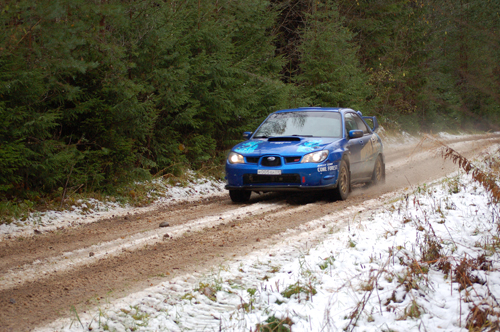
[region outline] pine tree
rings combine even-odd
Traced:
[[[138,64],[137,72],[146,72],[152,67],[149,83],[159,114],[149,146],[161,170],[173,163],[181,161],[199,166],[226,149],[239,140],[244,130],[253,130],[262,119],[286,100],[287,88],[278,78],[282,63],[274,53],[273,36],[268,33],[273,26],[276,14],[269,6],[269,2],[256,0],[247,2],[221,1],[214,3],[207,1],[186,3],[182,6],[161,6],[156,17],[158,28],[146,37],[142,45],[143,49],[149,50]]]
[[[468,1],[439,3],[432,0],[432,19],[435,24],[432,43],[432,60],[430,67],[435,78],[432,85],[434,89],[427,91],[429,102],[428,107],[446,116],[450,125],[476,125],[486,128],[497,128],[500,114],[500,71],[497,63],[500,58],[500,22],[499,18],[500,4],[494,1],[473,1]]]
[[[310,13],[306,15],[307,19],[305,26],[301,33],[301,43],[299,47],[300,56],[300,73],[296,79],[304,96],[309,99],[311,105],[332,106],[351,107],[357,109],[367,109],[367,99],[370,94],[370,88],[367,77],[359,63],[357,56],[358,47],[353,40],[355,35],[344,26],[344,22],[339,14],[337,5],[332,1],[315,2]]]

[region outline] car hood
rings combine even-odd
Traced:
[[[258,156],[272,154],[287,156],[297,156],[302,155],[325,148],[328,145],[340,140],[339,138],[315,137],[298,137],[293,136],[289,137],[273,137],[266,139],[252,139],[241,143],[235,146],[232,150],[246,156]]]

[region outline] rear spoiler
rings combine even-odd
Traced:
[[[373,125],[371,128],[374,133],[379,127],[378,121],[377,120],[375,116],[363,116],[363,118],[368,125],[370,125],[370,121]]]

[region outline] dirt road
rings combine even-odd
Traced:
[[[441,177],[458,169],[456,165],[444,160],[433,151],[414,145],[393,145],[386,148],[386,184],[373,188],[355,188],[347,201],[330,202],[323,199],[321,193],[307,194],[253,194],[250,204],[234,205],[225,194],[193,203],[164,206],[146,212],[106,219],[83,225],[63,228],[30,236],[5,238],[0,244],[0,300],[3,309],[0,313],[0,331],[29,331],[38,326],[70,314],[70,310],[84,311],[99,304],[103,298],[118,298],[130,293],[167,280],[179,274],[205,270],[218,263],[260,248],[269,244],[268,239],[328,214],[332,214],[381,195],[406,187],[414,187]],[[450,140],[445,142],[468,158],[476,156],[486,148],[500,143],[500,135],[486,135]],[[160,228],[159,223],[167,222],[169,226]]]

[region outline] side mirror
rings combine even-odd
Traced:
[[[352,130],[350,131],[349,132],[349,137],[350,139],[363,137],[363,131],[361,130]]]
[[[251,135],[252,137],[253,132],[244,132],[243,134],[243,138],[246,140],[250,139]]]

